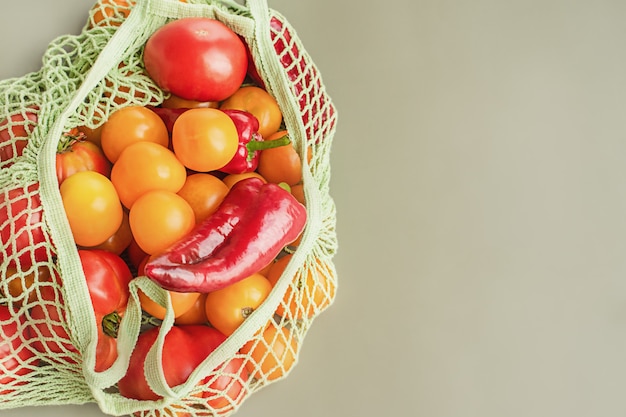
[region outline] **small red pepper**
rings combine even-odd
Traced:
[[[257,178],[248,178],[235,184],[215,213],[202,222],[186,237],[161,254],[156,256],[147,263],[144,270],[146,275],[166,290],[181,292],[199,292],[204,293],[220,289],[245,278],[259,271],[273,260],[285,246],[294,241],[300,234],[304,228],[307,216],[305,207],[300,203],[287,191],[276,184],[264,182]]]
[[[288,145],[291,141],[286,135],[276,139],[267,141],[263,140],[262,136],[258,133],[259,125],[258,119],[253,115],[247,111],[231,109],[221,110],[228,115],[234,123],[238,133],[239,139],[239,146],[235,155],[230,162],[219,170],[229,174],[235,174],[251,172],[257,169],[260,153],[263,150]]]

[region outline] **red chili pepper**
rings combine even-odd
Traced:
[[[216,212],[199,225],[188,236],[148,262],[144,269],[146,275],[167,290],[181,292],[200,292],[204,293],[220,289],[245,278],[260,270],[274,259],[286,245],[294,241],[301,234],[306,222],[306,208],[287,191],[276,184],[264,182],[257,178],[248,178],[235,184]]]
[[[219,170],[231,174],[245,173],[255,171],[258,165],[260,153],[262,150],[284,146],[290,144],[290,138],[286,135],[273,140],[264,141],[262,137],[258,132],[259,127],[259,123],[257,118],[249,112],[235,109],[226,109],[221,110],[228,115],[234,123],[238,132],[239,140],[239,146],[235,155],[229,163]]]

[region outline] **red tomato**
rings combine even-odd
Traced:
[[[172,387],[184,383],[196,368],[202,362],[222,343],[226,340],[226,336],[215,329],[204,325],[182,325],[173,327],[167,334],[164,341],[161,364],[167,383]],[[243,384],[248,378],[248,373],[245,369],[243,358],[232,358],[218,367],[223,374],[213,380],[206,379],[201,383],[208,384],[208,390],[201,395],[206,399],[209,406],[224,412],[223,407],[229,407],[232,402],[237,403],[242,397]],[[159,328],[155,327],[140,334],[137,344],[131,356],[129,365],[126,375],[119,381],[118,386],[121,395],[128,398],[143,400],[156,400],[160,398],[149,386],[144,375],[144,364],[148,352],[158,336]]]
[[[248,45],[246,45],[246,50],[248,62],[247,75],[252,82],[258,86],[264,89],[266,88],[265,84],[262,79],[262,78],[255,64],[253,59],[252,54]],[[245,44],[244,38],[241,38],[244,43]]]
[[[102,250],[78,250],[79,255],[87,283],[96,319],[98,330],[98,339],[95,371],[100,372],[109,368],[117,358],[117,344],[116,340],[119,323],[126,309],[129,296],[128,284],[133,277],[131,272],[122,258],[110,252]]]
[[[24,342],[27,338],[21,329],[20,323],[23,319],[13,317],[8,307],[0,304],[0,395],[10,394],[14,389],[4,389],[5,386],[14,385],[20,376],[28,374],[32,368],[23,366],[27,364],[31,365],[35,354],[27,348]],[[17,383],[22,385],[22,382]]]
[[[9,260],[8,266],[17,266],[19,261],[20,269],[25,271],[36,262],[48,260],[48,253],[46,249],[44,232],[42,228],[43,223],[41,202],[39,196],[39,183],[34,183],[24,187],[9,189],[4,188],[0,193],[0,242],[3,248],[0,252],[0,263],[4,263],[4,254]]]
[[[147,41],[144,52],[144,63],[149,76],[164,90],[185,99],[199,101],[221,101],[235,92],[241,85],[246,75],[248,65],[246,47],[238,35],[218,20],[201,17],[176,19],[159,28]]]
[[[78,136],[77,138],[70,142],[65,149],[57,153],[56,158],[56,169],[59,185],[68,177],[78,172],[87,171],[94,171],[106,176],[110,176],[111,164],[108,160],[99,146],[92,142],[88,141],[82,137]],[[72,136],[72,133],[67,134]]]
[[[72,345],[70,337],[66,329],[66,320],[64,306],[63,308],[64,300],[62,294],[51,285],[41,285],[38,289],[38,296],[39,302],[33,305],[29,312],[31,320],[31,326],[29,329],[29,336],[31,346],[36,350],[48,356],[50,360],[60,361],[70,363],[76,363],[77,349]]]
[[[100,372],[109,368],[117,358],[117,328],[126,308],[129,296],[128,284],[133,277],[131,272],[125,262],[118,256],[111,252],[100,250],[78,250],[95,316],[98,335],[95,371]],[[31,336],[35,338],[31,346],[43,353],[50,352],[58,355],[69,352],[77,353],[76,348],[71,345],[69,336],[63,325],[66,319],[60,313],[63,309],[54,305],[64,301],[52,286],[41,286],[40,291],[40,297],[41,303],[34,305],[31,311],[31,315],[35,329]],[[69,362],[74,361],[68,356],[61,358]],[[44,339],[38,339],[37,334],[43,335]]]
[[[37,108],[28,107],[24,111],[9,116],[0,122],[0,165],[10,165],[12,159],[22,155],[24,149],[28,142],[29,135],[33,132],[38,120],[37,113]]]

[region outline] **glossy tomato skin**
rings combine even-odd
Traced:
[[[13,389],[4,389],[4,385],[14,384],[17,376],[27,375],[32,369],[23,365],[32,361],[34,357],[34,353],[25,346],[26,335],[21,333],[18,323],[22,320],[12,316],[8,307],[0,304],[0,395],[10,394]]]
[[[133,236],[130,227],[129,219],[127,211],[123,211],[122,223],[116,232],[105,241],[97,246],[87,247],[79,246],[79,249],[99,249],[108,251],[120,255],[130,246],[133,240]]]
[[[186,111],[177,118],[172,131],[172,144],[176,157],[182,162],[185,167],[198,172],[206,172],[218,170],[227,164],[236,154],[239,144],[239,135],[234,121],[225,113],[217,109],[207,108],[197,108]]]
[[[101,318],[113,312],[122,313],[125,311],[129,295],[128,285],[132,278],[132,274],[122,258],[110,252],[102,250],[79,250],[78,252],[85,276],[96,318]]]
[[[133,105],[120,108],[112,113],[103,126],[101,134],[101,144],[103,152],[111,163],[116,162],[123,150],[132,144],[141,141],[147,141],[156,143],[165,147],[169,145],[169,136],[167,128],[161,117],[157,114],[151,108],[137,105]]]
[[[279,130],[283,119],[281,110],[275,98],[269,94],[266,90],[256,86],[243,86],[221,103],[220,110],[238,110],[247,112],[253,115],[258,121],[258,133],[265,139],[274,134]]]
[[[172,327],[166,336],[163,347],[162,366],[167,383],[171,387],[184,383],[196,368],[202,362],[222,343],[226,340],[226,336],[215,329],[204,325],[183,325]],[[129,366],[126,374],[118,383],[119,391],[124,397],[142,400],[156,400],[160,398],[149,386],[144,375],[144,363],[148,352],[156,340],[160,328],[156,327],[141,333],[136,346],[131,356]],[[218,378],[210,384],[211,388],[219,390],[229,386],[234,387],[237,392],[233,392],[232,387],[226,394],[233,402],[237,399],[243,387],[239,381],[234,381],[231,386],[232,375],[237,375],[240,381],[247,381],[248,375],[241,358],[234,358],[225,363],[221,369],[228,374]],[[213,398],[207,392],[206,396],[209,406],[222,406],[223,397]]]
[[[288,145],[265,150],[260,153],[257,172],[265,178],[268,182],[277,184],[283,182],[291,186],[298,184],[302,181],[302,160],[292,143]],[[279,131],[267,138],[267,140],[273,140],[288,133],[285,131]]]
[[[9,258],[16,254],[19,261],[20,270],[26,271],[34,263],[47,260],[48,254],[44,244],[45,236],[43,229],[43,211],[38,191],[39,183],[33,183],[27,186],[8,189],[3,189],[0,193],[0,242],[5,249],[0,255],[0,264],[4,261],[2,253],[6,253]],[[8,266],[16,267],[18,264],[15,258],[10,259]]]
[[[235,92],[241,85],[246,75],[248,65],[246,47],[238,35],[218,20],[201,17],[195,17],[174,20],[159,28],[147,41],[144,52],[144,64],[149,75],[162,89],[184,99],[204,102],[223,100]]]
[[[118,256],[110,252],[102,250],[78,250],[79,255],[87,283],[98,329],[98,341],[96,351],[96,360],[95,371],[100,372],[109,368],[117,358],[117,326],[126,309],[129,296],[128,285],[132,278],[132,274],[125,262]]]
[[[85,140],[76,140],[64,150],[56,154],[56,165],[57,179],[60,184],[68,177],[78,172],[87,171],[94,171],[108,177],[111,170],[111,164],[108,160],[99,146],[92,142]]]
[[[171,191],[161,190],[153,190],[145,193],[134,202],[130,210],[129,219],[130,225],[134,238],[143,251],[151,255],[160,253],[179,240],[184,238],[195,227],[195,218],[193,210],[186,200]]]
[[[213,291],[208,294],[205,305],[205,311],[207,318],[211,325],[225,334],[230,336],[239,327],[250,314],[259,307],[268,296],[272,288],[271,283],[262,274],[256,273],[235,283],[229,285],[219,290]]]
[[[98,330],[95,371],[100,372],[109,368],[117,358],[117,347],[115,327],[125,312],[129,296],[128,284],[132,278],[132,274],[125,262],[116,254],[102,250],[79,250],[78,253],[85,277]],[[63,309],[55,306],[64,302],[62,295],[49,285],[39,288],[40,302],[34,305],[30,313],[33,320],[33,329],[31,329],[32,347],[43,353],[50,352],[55,355],[56,359],[71,363],[75,360],[67,353],[78,353],[77,349],[71,344],[69,335],[62,324],[66,321]],[[39,339],[38,335],[42,335],[43,339]]]
[[[148,141],[140,141],[125,148],[120,157],[114,164],[111,173],[111,180],[123,205],[129,209],[139,197],[149,191],[164,190],[177,193],[184,184],[187,174],[185,167],[172,151],[165,147]]]
[[[87,247],[100,245],[118,230],[123,220],[123,210],[115,187],[107,177],[94,171],[83,171],[66,178],[60,186],[60,193],[68,221],[76,244]]]

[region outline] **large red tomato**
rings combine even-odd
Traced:
[[[28,138],[34,129],[38,120],[36,110],[38,109],[34,107],[28,107],[22,112],[11,115],[0,122],[0,165],[9,165],[12,159],[22,155],[24,149],[28,142]]]
[[[131,271],[122,258],[109,251],[101,250],[78,250],[79,255],[85,276],[96,319],[96,323],[99,331],[96,355],[96,363],[95,370],[99,372],[108,369],[117,358],[117,332],[122,317],[126,309],[129,296],[128,284],[133,278]]]
[[[185,382],[198,365],[206,359],[213,350],[226,340],[226,336],[215,329],[204,325],[181,325],[172,327],[166,336],[163,347],[162,366],[167,383],[172,387],[179,385]],[[204,380],[210,389],[200,396],[207,400],[207,405],[222,412],[231,404],[242,400],[243,383],[248,377],[242,358],[233,358],[221,365],[220,369],[224,374],[212,381]],[[155,327],[141,334],[131,357],[127,374],[119,381],[118,386],[120,392],[123,396],[140,400],[156,400],[160,398],[149,386],[144,374],[144,363],[148,352],[158,336],[159,328]]]
[[[47,260],[48,256],[45,243],[45,237],[43,229],[42,208],[38,192],[39,188],[39,183],[33,183],[27,186],[8,189],[3,189],[0,193],[0,242],[3,249],[0,253],[0,263],[4,263],[5,257],[10,259],[8,265],[14,267],[19,266],[22,271],[26,271],[33,263]]]
[[[24,342],[26,338],[19,326],[20,319],[13,317],[8,307],[0,304],[0,395],[10,394],[14,389],[5,389],[5,386],[15,385],[17,378],[30,372],[32,368],[24,365],[31,364],[35,354],[27,348]]]
[[[59,185],[68,177],[78,172],[87,171],[94,171],[106,176],[110,176],[111,164],[108,160],[99,146],[92,142],[86,140],[83,134],[82,138],[77,131],[67,135],[72,135],[75,139],[70,142],[65,149],[57,153],[56,158],[56,169]]]
[[[78,250],[96,320],[98,335],[95,370],[99,372],[108,369],[117,358],[117,344],[116,340],[118,327],[127,305],[129,295],[128,284],[132,278],[132,274],[123,260],[112,252],[101,250]],[[42,353],[51,352],[57,359],[72,362],[71,357],[62,355],[70,352],[77,353],[76,347],[72,346],[70,337],[63,326],[65,318],[61,316],[62,307],[57,305],[63,302],[62,296],[56,293],[54,287],[49,285],[40,287],[40,302],[33,306],[30,313],[33,320],[34,329],[31,329],[33,339],[32,346]]]
[[[164,90],[184,99],[200,101],[221,101],[233,94],[241,85],[246,75],[248,66],[246,46],[236,33],[218,20],[200,17],[178,19],[170,22],[157,30],[146,43],[143,57],[146,70],[151,78]]]

